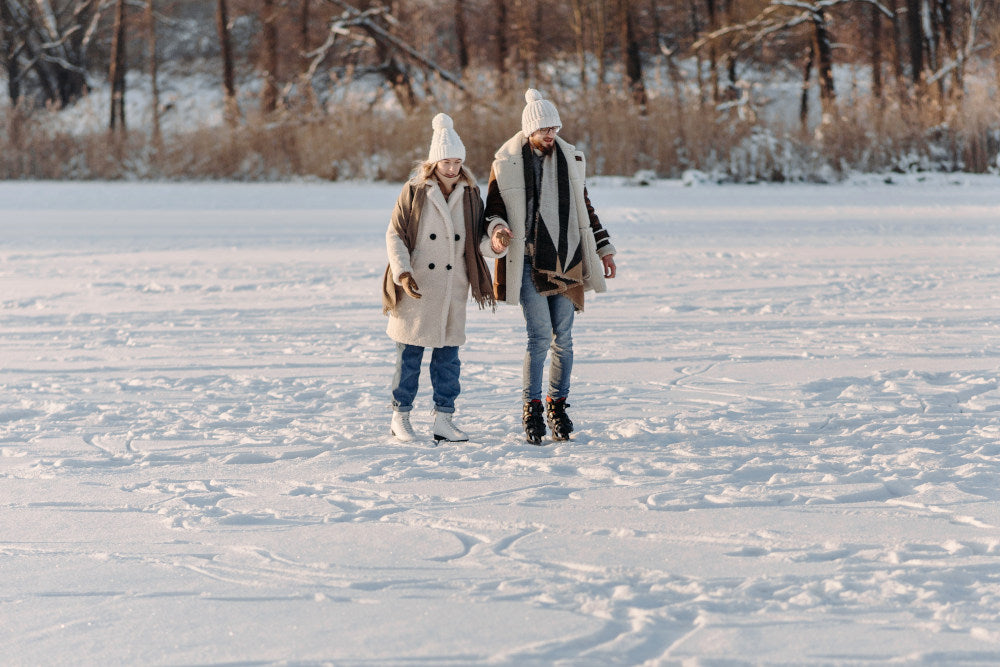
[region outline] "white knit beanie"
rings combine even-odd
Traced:
[[[556,107],[549,101],[543,98],[542,94],[534,89],[528,89],[525,94],[526,105],[522,113],[522,133],[526,138],[541,128],[552,127],[561,127],[561,121]]]
[[[428,156],[428,162],[435,162],[447,159],[458,159],[465,160],[466,150],[464,145],[459,136],[455,131],[453,121],[449,116],[443,113],[438,113],[432,121],[433,133]]]

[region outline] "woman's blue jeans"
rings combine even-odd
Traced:
[[[555,399],[568,397],[573,360],[572,329],[575,311],[574,302],[562,295],[543,296],[538,293],[531,276],[532,268],[527,256],[525,258],[520,295],[520,301],[525,319],[527,332],[527,350],[524,358],[522,396],[524,401],[542,399],[542,380],[547,352],[551,349],[552,355],[549,371],[548,395]]]
[[[455,413],[455,401],[460,392],[460,364],[457,345],[431,349],[430,374],[435,410],[442,413]],[[396,365],[392,386],[392,405],[394,410],[401,412],[410,412],[413,408],[413,402],[417,393],[424,347],[397,343]]]

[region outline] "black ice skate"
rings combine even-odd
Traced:
[[[566,413],[565,408],[570,407],[565,398],[553,399],[547,396],[546,403],[546,415],[549,427],[552,431],[553,439],[559,441],[570,440],[569,436],[573,429],[573,424]]]
[[[542,440],[546,433],[546,430],[543,418],[543,407],[540,400],[535,399],[524,403],[522,418],[527,442],[536,445],[540,445]]]

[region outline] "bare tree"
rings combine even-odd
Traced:
[[[361,70],[368,73],[378,73],[393,91],[401,107],[407,111],[412,111],[418,103],[411,70],[421,69],[428,74],[435,74],[464,93],[469,92],[459,76],[445,69],[423,54],[397,34],[398,22],[392,12],[392,7],[376,4],[362,11],[344,0],[325,0],[343,9],[343,13],[330,22],[326,42],[310,53],[311,63],[303,78],[310,80],[323,61],[335,54],[349,53],[350,57],[360,59],[364,53],[374,63]],[[337,47],[342,44],[342,51],[338,52]]]
[[[711,89],[711,98],[714,103],[718,103],[720,98],[719,81],[717,61],[717,44],[713,40],[709,45],[708,55]],[[708,25],[708,28],[711,33],[720,27],[716,0],[706,0]],[[693,7],[691,11],[695,11]]]
[[[575,42],[581,88],[585,91],[588,89],[587,62],[588,29],[590,21],[589,9],[585,0],[571,0],[572,12],[572,26],[575,37]]]
[[[507,34],[509,26],[507,0],[495,0],[494,6],[496,11],[494,24],[495,28],[496,47],[494,53],[494,66],[498,77],[499,89],[501,94],[507,90],[509,85],[507,68],[508,48]]]
[[[802,74],[802,79],[799,108],[799,116],[800,126],[803,132],[808,131],[809,113],[809,91],[811,87],[811,82],[812,72],[814,68],[816,52],[814,44],[810,43],[807,47],[803,61]]]
[[[15,100],[36,92],[44,103],[60,108],[70,105],[89,90],[86,67],[88,51],[92,44],[104,4],[97,0],[78,0],[70,6],[66,2],[56,8],[50,0],[0,0],[0,19],[3,25],[5,47],[3,61],[8,77],[8,92]]]
[[[822,2],[814,4],[807,12],[813,28],[812,36],[813,46],[816,56],[816,64],[821,103],[824,114],[828,119],[833,112],[836,101],[833,72],[833,52],[832,39],[829,28],[827,12]]]
[[[126,68],[125,9],[125,0],[117,0],[112,41],[109,80],[111,84],[111,99],[109,129],[113,131],[126,129],[125,108],[125,72]]]
[[[839,5],[847,4],[852,0],[772,0],[756,17],[746,22],[725,26],[696,41],[695,46],[700,47],[712,41],[737,38],[727,57],[734,62],[738,51],[746,51],[757,45],[775,41],[790,34],[799,33],[800,39],[806,42],[808,51],[804,66],[804,85],[808,85],[812,69],[815,67],[824,119],[834,118],[836,99],[833,74],[833,40],[830,27],[830,10]],[[805,117],[808,113],[800,108],[800,117]],[[807,103],[804,96],[801,103]]]
[[[8,95],[10,100],[16,104],[21,98],[21,73],[16,42],[15,28],[13,18],[7,0],[0,0],[0,56],[4,68],[7,73],[7,79]]]
[[[239,120],[239,110],[236,95],[232,47],[229,29],[228,7],[227,0],[217,0],[216,15],[216,20],[221,50],[223,70],[224,103],[225,107],[224,112],[227,123],[231,126],[235,126]]]
[[[593,32],[594,38],[595,59],[598,67],[597,78],[599,84],[602,86],[607,82],[606,38],[610,31],[608,10],[609,0],[597,0],[594,7],[594,28]]]
[[[916,85],[921,84],[924,77],[924,35],[922,21],[922,0],[906,0],[906,11],[909,42],[910,67],[911,81]]]
[[[261,98],[261,112],[266,115],[270,114],[276,111],[278,103],[278,43],[277,8],[274,0],[263,0],[262,16],[263,26],[263,46],[264,68],[263,75],[264,81]]]
[[[883,50],[883,15],[875,5],[869,5],[861,8],[867,11],[868,22],[870,37],[870,63],[872,82],[872,94],[879,106],[884,98],[882,73],[884,59]]]
[[[460,73],[464,73],[469,66],[468,32],[465,13],[466,0],[455,0],[454,5],[455,24],[457,59],[458,66]]]
[[[635,28],[635,15],[631,0],[619,0],[618,13],[621,47],[627,91],[635,103],[644,108],[648,100],[642,70],[641,52]]]
[[[902,98],[905,90],[905,70],[903,62],[904,44],[903,33],[899,16],[900,12],[899,7],[899,0],[889,0],[889,8],[891,13],[892,37],[893,50],[892,57],[893,72],[899,96]]]
[[[152,135],[154,146],[159,150],[163,144],[160,120],[160,101],[158,77],[158,60],[154,0],[147,0],[146,7],[146,21],[148,33],[148,52],[151,87]]]
[[[301,0],[300,5],[299,36],[299,49],[302,61],[302,70],[305,71],[308,67],[310,63],[310,59],[308,55],[311,50],[309,25],[310,27],[310,0]]]

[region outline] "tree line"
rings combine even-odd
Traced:
[[[12,105],[66,108],[90,90],[93,80],[107,78],[111,96],[109,130],[125,130],[125,72],[136,69],[150,75],[156,110],[157,75],[162,62],[194,57],[215,63],[229,123],[237,126],[248,113],[305,115],[329,113],[328,97],[340,86],[364,76],[379,81],[378,91],[392,95],[404,113],[414,110],[440,85],[472,104],[489,105],[527,85],[575,89],[588,96],[626,98],[640,116],[650,101],[651,85],[680,104],[754,120],[754,100],[745,73],[776,73],[800,82],[797,104],[803,129],[817,116],[820,124],[834,121],[842,109],[836,66],[848,64],[865,72],[873,106],[906,104],[946,118],[963,104],[971,76],[1000,91],[1000,0],[413,0],[0,0],[0,60]],[[253,109],[239,108],[238,86],[252,77],[262,84]],[[171,46],[194,28],[202,36],[200,53],[176,55]],[[820,110],[809,108],[818,99]]]

